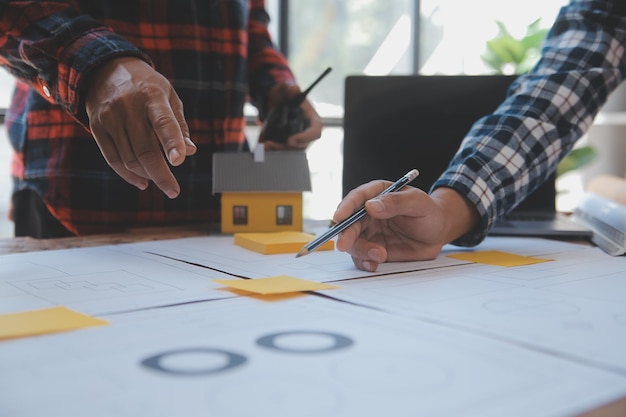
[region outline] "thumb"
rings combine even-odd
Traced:
[[[419,215],[428,210],[429,205],[427,200],[429,199],[428,195],[421,190],[407,185],[403,190],[373,197],[365,202],[365,206],[366,210],[371,217],[378,219],[389,219],[398,216],[414,216]]]
[[[365,202],[365,206],[366,210],[370,216],[377,218],[388,218],[385,216],[387,209],[385,202],[382,197],[375,197]]]

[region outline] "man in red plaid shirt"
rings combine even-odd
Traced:
[[[17,78],[17,87],[5,120],[15,153],[11,167],[15,185],[12,202],[16,236],[48,237],[113,232],[132,226],[219,221],[219,200],[211,192],[212,153],[219,151],[246,151],[244,104],[249,99],[259,110],[261,120],[273,106],[300,92],[284,57],[274,48],[267,29],[268,17],[262,0],[128,0],[20,1],[0,0],[0,64]],[[305,101],[302,106],[310,128],[289,138],[285,146],[265,138],[268,149],[303,149],[321,135],[321,121],[310,103]]]

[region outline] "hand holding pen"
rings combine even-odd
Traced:
[[[344,230],[352,225],[366,215],[365,207],[362,207],[349,217],[343,221],[334,225],[326,232],[304,246],[298,253],[296,257],[304,256],[310,253],[331,239],[335,237]],[[420,173],[414,168],[395,182],[378,195],[379,196],[400,190],[407,184],[414,180]]]

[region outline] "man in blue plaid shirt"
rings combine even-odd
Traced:
[[[356,267],[373,272],[381,262],[430,259],[438,256],[444,244],[451,243],[462,246],[473,246],[481,242],[496,220],[510,211],[554,172],[559,162],[572,148],[577,140],[586,132],[610,93],[620,84],[626,74],[626,0],[573,0],[562,8],[544,44],[541,59],[530,73],[520,76],[513,84],[505,101],[491,114],[477,121],[467,135],[448,168],[436,182],[429,194],[412,187],[405,187],[402,191],[375,198],[389,183],[382,181],[375,181],[356,188],[340,204],[334,216],[335,222],[344,219],[364,203],[369,216],[342,233],[337,242],[337,249],[351,253]]]

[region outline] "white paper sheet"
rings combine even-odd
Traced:
[[[230,278],[229,275],[119,246],[97,247],[47,251],[0,256],[0,313],[10,313],[62,305],[89,314],[95,315],[195,301],[232,297],[232,293],[221,290],[222,286],[215,283],[210,279]]]
[[[540,245],[531,240],[491,238],[473,250],[502,250],[524,255],[552,258],[551,262],[515,267],[502,267],[476,264],[442,269],[347,281],[340,284],[342,288],[328,293],[331,297],[384,310],[400,315],[428,320],[515,342],[534,348],[554,352],[626,375],[626,257],[609,257],[599,249],[580,245]]]
[[[247,298],[220,300],[109,316],[112,326],[0,343],[0,409],[5,416],[123,417],[128,416],[295,417],[306,416],[361,417],[376,416],[557,417],[572,416],[619,398],[626,393],[626,377],[504,342],[313,296],[278,302],[265,302]]]
[[[447,258],[442,256],[430,261],[395,263],[383,264],[375,274],[356,269],[349,255],[336,250],[328,251],[316,251],[304,257],[295,258],[295,254],[279,254],[265,255],[235,245],[232,236],[212,236],[210,237],[197,237],[166,241],[154,241],[129,244],[134,249],[156,254],[200,265],[237,276],[255,279],[282,274],[318,282],[329,282],[409,271],[426,270],[464,264],[469,262]]]

